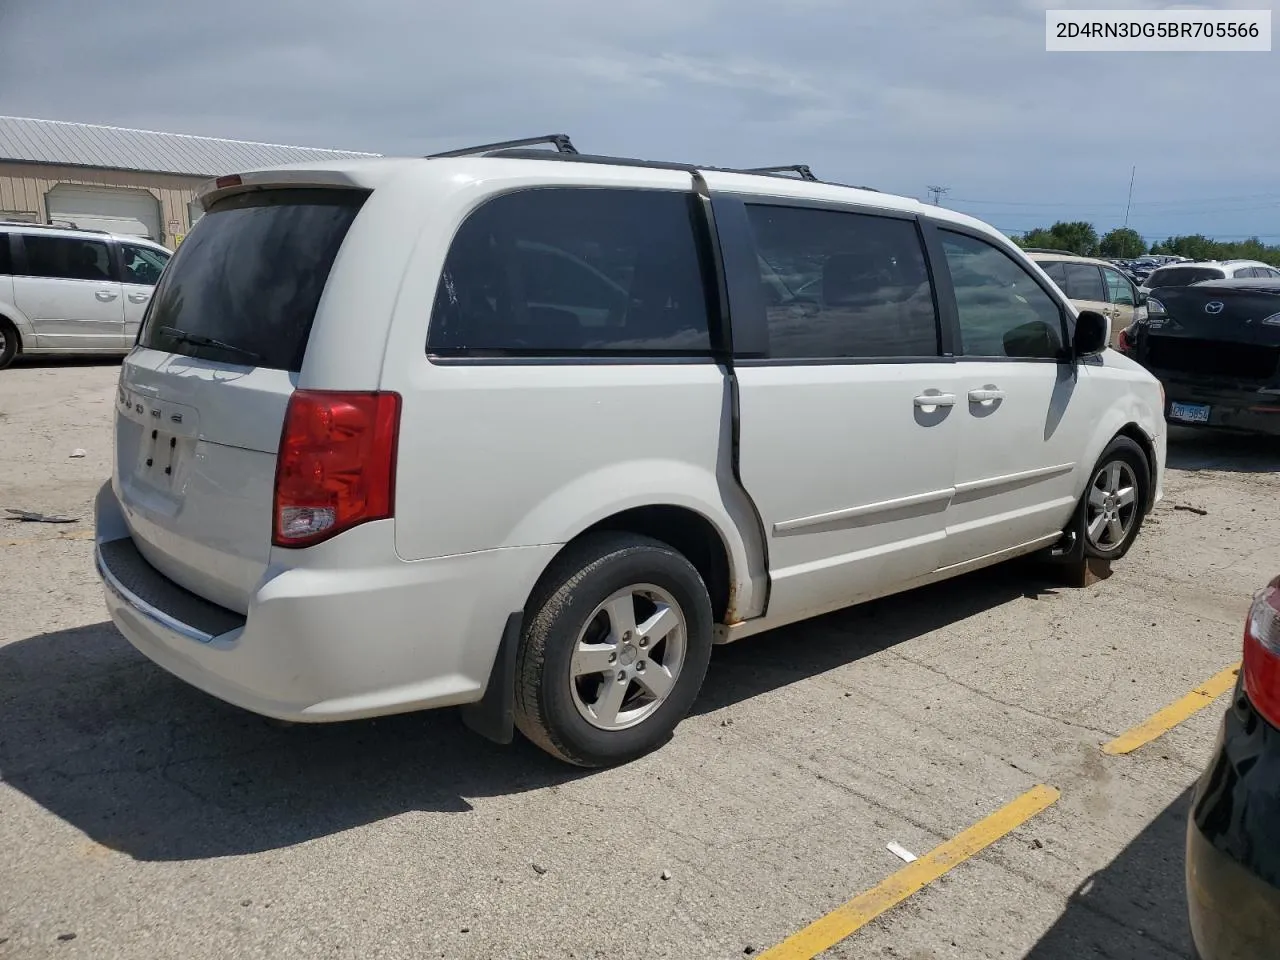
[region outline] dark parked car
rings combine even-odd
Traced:
[[[1154,288],[1147,302],[1147,317],[1129,326],[1120,336],[1118,349],[1139,362],[1160,379],[1166,390],[1166,418],[1172,423],[1228,428],[1260,433],[1280,434],[1280,279],[1211,280],[1186,286]]]
[[[1245,629],[1243,666],[1232,703],[1223,720],[1214,757],[1197,785],[1187,832],[1186,875],[1189,916],[1196,947],[1202,960],[1273,960],[1280,955],[1280,629],[1280,580],[1279,576],[1255,598]]]

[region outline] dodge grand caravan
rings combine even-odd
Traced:
[[[1107,318],[1074,309],[1048,277],[997,231],[969,217],[874,191],[773,175],[508,147],[434,158],[346,161],[221,177],[201,195],[206,213],[173,258],[121,374],[115,405],[115,474],[98,496],[96,561],[114,623],[146,656],[202,690],[255,712],[294,721],[330,721],[459,704],[472,728],[505,743],[516,729],[564,761],[591,766],[621,762],[660,745],[694,703],[713,645],[1062,544],[1108,560],[1124,556],[1162,487],[1165,440],[1159,382],[1108,344]]]

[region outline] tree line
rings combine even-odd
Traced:
[[[1146,254],[1175,255],[1197,260],[1251,259],[1280,267],[1280,245],[1267,245],[1255,237],[1240,241],[1217,241],[1199,234],[1170,237],[1149,246],[1137,231],[1126,227],[1115,228],[1100,237],[1092,224],[1085,221],[1064,222],[1060,221],[1047,228],[1037,228],[1020,235],[1015,235],[1011,238],[1022,247],[1038,247],[1069,251],[1080,255],[1111,258],[1136,258]]]

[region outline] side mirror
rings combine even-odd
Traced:
[[[1135,290],[1136,298],[1136,306],[1145,306],[1150,295],[1139,290]]]
[[[1091,356],[1101,353],[1107,347],[1110,337],[1110,319],[1100,313],[1090,310],[1082,310],[1078,316],[1072,346],[1075,357]]]

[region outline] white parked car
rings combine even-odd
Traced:
[[[138,345],[122,365],[115,417],[115,473],[97,499],[97,563],[115,624],[149,658],[202,690],[261,714],[297,721],[330,721],[459,704],[472,727],[505,742],[515,727],[553,754],[582,766],[623,762],[661,744],[693,705],[714,645],[1068,542],[1111,560],[1124,555],[1160,492],[1166,442],[1159,382],[1109,348],[1106,318],[1075,311],[1051,281],[1000,233],[970,217],[873,191],[743,172],[508,149],[476,156],[335,162],[221,178],[202,195],[206,211],[163,275]]]
[[[1201,281],[1228,279],[1280,279],[1280,269],[1258,261],[1238,259],[1219,261],[1183,261],[1158,268],[1150,273],[1139,288],[1140,295],[1149,295],[1154,288],[1169,286],[1188,286]]]
[[[0,369],[9,365],[18,354],[127,354],[132,347],[154,287],[172,252],[144,238],[26,223],[0,222]]]

